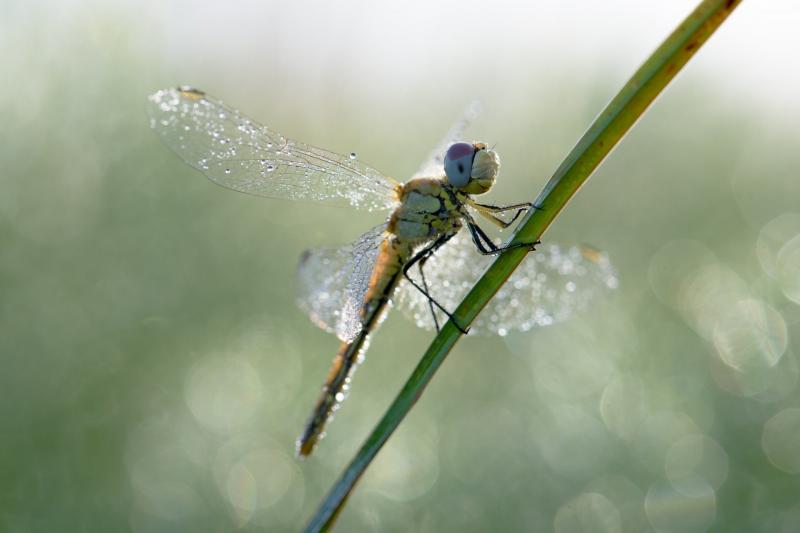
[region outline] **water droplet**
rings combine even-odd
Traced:
[[[351,160],[355,160],[357,158],[357,154],[355,152],[351,152],[349,155],[349,157]]]
[[[224,172],[225,174],[229,174],[231,173],[231,169],[230,168],[226,168],[225,170],[224,168]]]
[[[266,166],[266,170],[269,172],[271,172],[276,168],[272,165],[270,164]]]

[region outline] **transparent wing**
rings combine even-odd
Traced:
[[[478,317],[472,326],[470,333],[504,335],[513,329],[525,331],[538,326],[545,326],[568,319],[602,294],[618,286],[618,279],[606,254],[585,246],[561,246],[553,244],[543,244],[526,258]],[[425,275],[433,297],[447,309],[453,310],[492,261],[494,257],[484,256],[476,251],[467,231],[463,229],[425,264]],[[394,304],[421,327],[432,330],[434,324],[426,298],[405,280],[395,293]],[[418,272],[414,269],[409,273],[418,276]],[[440,324],[445,322],[440,314]]]
[[[383,241],[386,237],[386,223],[369,230],[351,244],[337,247],[324,247],[307,250],[302,254],[297,271],[297,305],[306,313],[316,325],[328,332],[335,333],[342,341],[350,341],[361,331],[361,311],[374,267]]]
[[[219,185],[242,192],[261,196],[316,201],[367,209],[388,209],[396,203],[397,182],[356,160],[354,156],[341,155],[289,139],[277,132],[245,117],[237,111],[195,89],[180,88],[160,90],[148,98],[148,109],[151,125],[161,136],[165,143],[183,159]]]
[[[443,164],[444,156],[447,149],[453,143],[464,140],[464,133],[480,112],[480,102],[474,101],[466,107],[461,117],[456,121],[423,163],[413,177],[438,177],[444,175]]]

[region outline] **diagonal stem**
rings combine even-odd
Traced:
[[[511,240],[511,244],[537,241],[590,175],[644,112],[649,105],[735,8],[741,0],[703,0],[698,6],[651,55],[595,120],[555,172],[533,204],[544,209],[530,209]],[[307,526],[306,532],[327,531],[334,523],[356,483],[381,448],[416,402],[435,373],[462,334],[450,319],[437,335],[399,394],[326,497]],[[468,326],[526,256],[528,249],[520,246],[500,255],[467,295],[453,315],[459,323]]]

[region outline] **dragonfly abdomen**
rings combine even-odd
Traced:
[[[379,324],[385,314],[389,300],[401,278],[403,265],[413,251],[412,247],[392,236],[383,241],[371,278],[361,311],[362,327],[354,339],[342,343],[334,359],[314,409],[301,436],[297,442],[297,455],[306,456],[311,454],[318,441],[324,436],[325,427],[346,395],[350,379],[369,343],[369,336]]]
[[[332,363],[321,392],[311,416],[307,422],[303,432],[297,442],[297,456],[310,456],[319,440],[324,436],[325,425],[329,422],[339,405],[345,398],[350,379],[359,361],[360,354],[367,348],[369,332],[363,330],[351,341],[342,343]]]
[[[365,328],[374,329],[382,319],[388,302],[402,275],[402,268],[413,252],[413,246],[393,235],[383,241],[370,279],[369,287],[366,293],[362,310],[362,322]]]

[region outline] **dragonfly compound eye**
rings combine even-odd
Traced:
[[[461,142],[453,144],[449,147],[445,155],[444,162],[444,167],[445,173],[450,184],[457,187],[463,187],[469,182],[472,171],[472,164],[475,153],[475,149],[473,145],[468,143]]]

